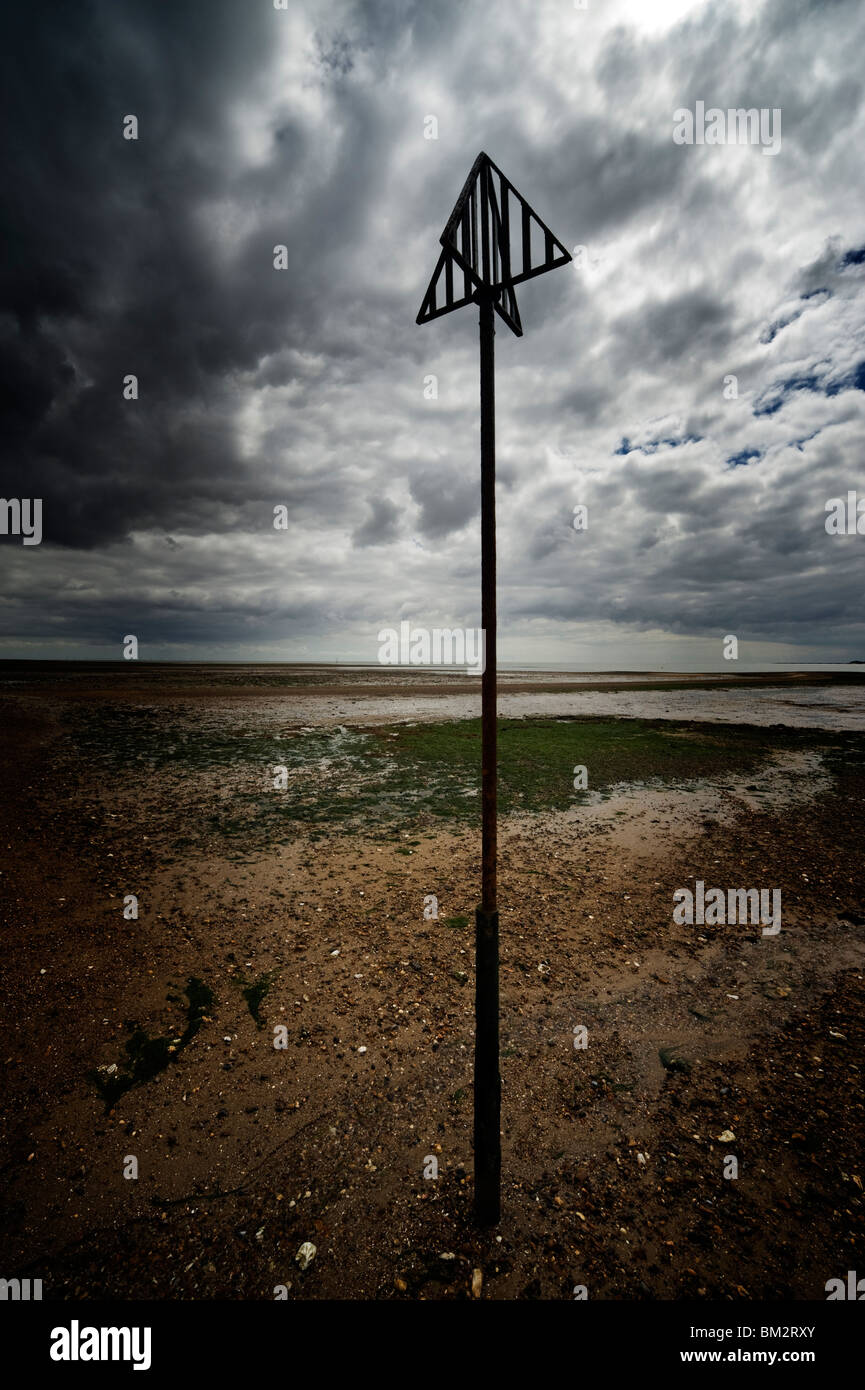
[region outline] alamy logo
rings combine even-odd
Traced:
[[[20,1280],[16,1278],[8,1280],[4,1278],[0,1280],[0,1300],[23,1301],[38,1301],[42,1299],[42,1279],[31,1280],[27,1279]]]
[[[69,1328],[58,1326],[51,1330],[50,1358],[56,1361],[132,1361],[134,1370],[149,1370],[151,1363],[151,1348],[152,1332],[151,1328],[106,1327],[80,1326],[79,1321],[73,1319]]]
[[[676,889],[672,897],[677,905],[673,911],[673,920],[678,924],[714,926],[728,924],[763,924],[763,936],[777,935],[781,929],[781,889],[772,889],[770,913],[770,889],[729,889],[713,888],[706,891],[703,881],[697,880],[694,892],[687,888]]]
[[[449,667],[464,666],[468,674],[481,675],[485,668],[485,634],[483,629],[437,629],[413,628],[411,622],[403,621],[398,629],[386,628],[379,631],[377,640],[379,644],[378,660],[380,664],[402,666],[436,666]]]
[[[719,108],[706,109],[704,101],[696,101],[694,112],[687,108],[679,108],[674,113],[673,141],[678,145],[761,144],[763,155],[776,155],[781,147],[781,108],[731,108],[725,111]]]
[[[865,497],[857,499],[856,490],[848,490],[846,499],[840,498],[832,498],[827,500],[825,507],[827,515],[823,524],[828,535],[865,535]]]
[[[10,535],[21,536],[24,545],[40,545],[42,537],[42,499],[34,499],[0,498],[0,535]]]
[[[844,1280],[840,1278],[834,1278],[827,1281],[825,1288],[827,1295],[827,1301],[848,1300],[865,1301],[865,1278],[858,1279],[855,1271],[847,1271],[846,1286]]]

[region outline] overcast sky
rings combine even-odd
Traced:
[[[420,327],[414,321],[437,257],[439,236],[476,154],[485,149],[568,248],[585,247],[572,263],[517,288],[525,336],[518,340],[496,319],[500,658],[593,666],[722,666],[723,637],[737,634],[744,661],[865,659],[865,535],[827,535],[826,500],[865,488],[865,121],[861,82],[865,10],[859,0],[589,0],[585,10],[568,0],[287,0],[152,0],[9,0],[2,23],[0,99],[7,144],[2,182],[7,224],[2,269],[3,497],[43,498],[43,543],[0,536],[0,655],[119,657],[124,634],[137,634],[142,658],[376,660],[378,631],[406,619],[423,626],[479,626],[478,314],[473,305]],[[780,146],[674,143],[674,111],[706,107],[780,110]],[[123,399],[126,375],[138,376],[139,400]],[[588,507],[588,529],[573,529],[574,505]],[[138,118],[138,140],[123,139],[126,116]],[[273,529],[277,505],[288,507],[288,529]],[[273,268],[277,244],[287,245],[287,270]]]

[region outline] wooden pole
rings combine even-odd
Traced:
[[[497,751],[495,469],[494,332],[493,298],[489,291],[479,290],[481,487],[481,576],[485,663],[482,679],[482,898],[476,913],[476,1018],[474,1096],[475,1216],[480,1225],[495,1225],[500,1219],[501,1147],[500,1138],[501,1083],[499,1069],[499,948],[497,894]]]

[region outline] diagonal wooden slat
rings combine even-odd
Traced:
[[[464,292],[459,298],[454,299],[453,282],[453,261],[449,254],[443,250],[440,255],[434,272],[426,292],[419,312],[416,318],[416,323],[421,324],[432,320],[472,302],[475,294],[473,284],[464,282]],[[444,303],[440,305],[436,294],[444,277]]]
[[[474,164],[440,239],[441,245],[451,250],[459,264],[479,288],[485,286],[495,290],[508,283],[514,285],[569,262],[572,258],[569,252],[489,157],[482,151]],[[493,256],[490,269],[486,271],[483,264],[483,219],[494,191],[493,173],[498,177],[501,197],[502,227],[498,267]],[[513,196],[520,210],[518,248],[512,248],[509,201]],[[532,230],[539,232],[544,253],[539,263],[532,260]],[[513,274],[514,258],[521,269]],[[513,249],[519,250],[516,259],[512,254]]]

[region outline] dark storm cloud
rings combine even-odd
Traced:
[[[387,499],[374,499],[370,505],[370,513],[366,521],[353,534],[353,541],[356,546],[362,547],[382,544],[393,539],[397,536],[402,513],[396,505]]]
[[[260,12],[238,26],[235,6],[220,0],[216,4],[19,6],[6,9],[2,82],[5,124],[16,131],[16,149],[5,172],[8,253],[1,278],[4,354],[15,359],[20,380],[11,384],[18,448],[6,460],[5,487],[43,495],[47,539],[88,547],[169,516],[182,525],[192,505],[184,480],[207,475],[209,496],[227,495],[236,457],[219,430],[227,373],[252,362],[274,335],[272,324],[257,316],[247,332],[237,332],[238,283],[227,296],[194,214],[198,202],[224,179],[225,88],[252,81],[265,39]],[[142,400],[127,403],[120,392],[125,373],[139,374]],[[140,140],[122,139],[122,120],[129,113],[140,119]]]
[[[464,527],[477,515],[479,508],[478,488],[474,478],[453,476],[439,470],[414,478],[410,486],[411,496],[420,508],[416,526],[422,536],[431,539],[437,539]]]
[[[729,321],[730,312],[719,299],[702,289],[682,292],[644,305],[638,312],[622,318],[613,327],[628,354],[636,353],[640,361],[653,365],[673,361],[682,361],[696,353],[720,356],[730,342],[732,331]]]
[[[5,486],[9,492],[39,492],[45,499],[45,540],[89,548],[142,527],[167,524],[195,531],[215,525],[214,509],[269,498],[270,459],[243,459],[233,425],[239,381],[268,360],[270,381],[285,381],[272,355],[328,336],[326,290],[339,284],[338,258],[368,214],[364,188],[375,155],[377,115],[349,95],[343,106],[355,138],[342,142],[331,177],[296,197],[318,161],[312,133],[301,122],[275,110],[269,155],[257,169],[244,158],[231,125],[232,103],[255,89],[268,69],[278,15],[265,7],[183,1],[170,6],[155,4],[20,7],[7,21],[3,88],[7,123],[17,131],[17,152],[6,176],[9,252],[0,283],[8,419],[17,447],[7,460]],[[348,74],[347,41],[319,39],[322,81]],[[124,401],[120,387],[127,372],[139,376],[140,401]],[[122,118],[131,112],[140,122],[138,141],[122,139]],[[288,246],[289,270],[273,270],[275,244]],[[233,207],[250,216],[232,227]]]

